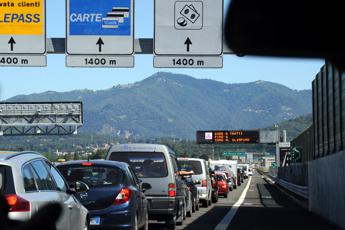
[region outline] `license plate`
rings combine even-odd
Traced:
[[[90,218],[90,225],[100,225],[100,217],[92,217],[94,218]]]

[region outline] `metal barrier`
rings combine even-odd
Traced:
[[[309,188],[306,186],[302,186],[296,185],[280,179],[278,178],[274,178],[273,180],[278,184],[288,190],[306,199],[310,198],[309,197]]]
[[[302,186],[291,183],[273,176],[269,173],[265,173],[259,170],[257,171],[264,176],[273,183],[277,184],[295,194],[306,199],[310,198],[309,197],[309,187],[307,186]]]

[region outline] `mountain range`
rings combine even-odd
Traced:
[[[159,72],[141,81],[126,85],[118,85],[109,89],[97,91],[89,90],[78,90],[67,92],[60,92],[48,91],[43,93],[27,95],[19,95],[6,100],[10,102],[73,101],[82,101],[84,106],[84,125],[80,132],[100,134],[109,134],[121,137],[142,138],[172,137],[194,139],[196,130],[226,129],[253,129],[260,128],[306,115],[311,113],[312,99],[311,90],[294,90],[279,84],[264,81],[236,84],[228,84],[212,80],[194,78],[186,75]]]

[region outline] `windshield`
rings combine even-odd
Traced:
[[[155,152],[113,152],[110,157],[109,160],[124,162],[130,165],[133,170],[138,178],[160,178],[167,177],[168,174],[166,161],[165,157],[163,153]]]
[[[74,187],[74,183],[77,181],[81,181],[87,184],[91,188],[98,187],[115,186],[120,184],[124,182],[124,174],[122,170],[114,167],[98,166],[67,165],[58,166],[58,168],[65,178],[70,186]]]
[[[194,173],[194,175],[199,175],[203,174],[202,167],[202,165],[200,161],[186,160],[180,160],[178,161],[179,165],[181,171],[193,171]]]

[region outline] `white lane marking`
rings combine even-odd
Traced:
[[[216,227],[215,230],[226,230],[230,224],[238,210],[244,201],[248,191],[249,187],[250,186],[252,177],[250,177],[248,183],[246,187],[242,193],[238,201],[234,204],[230,210],[226,215]]]

